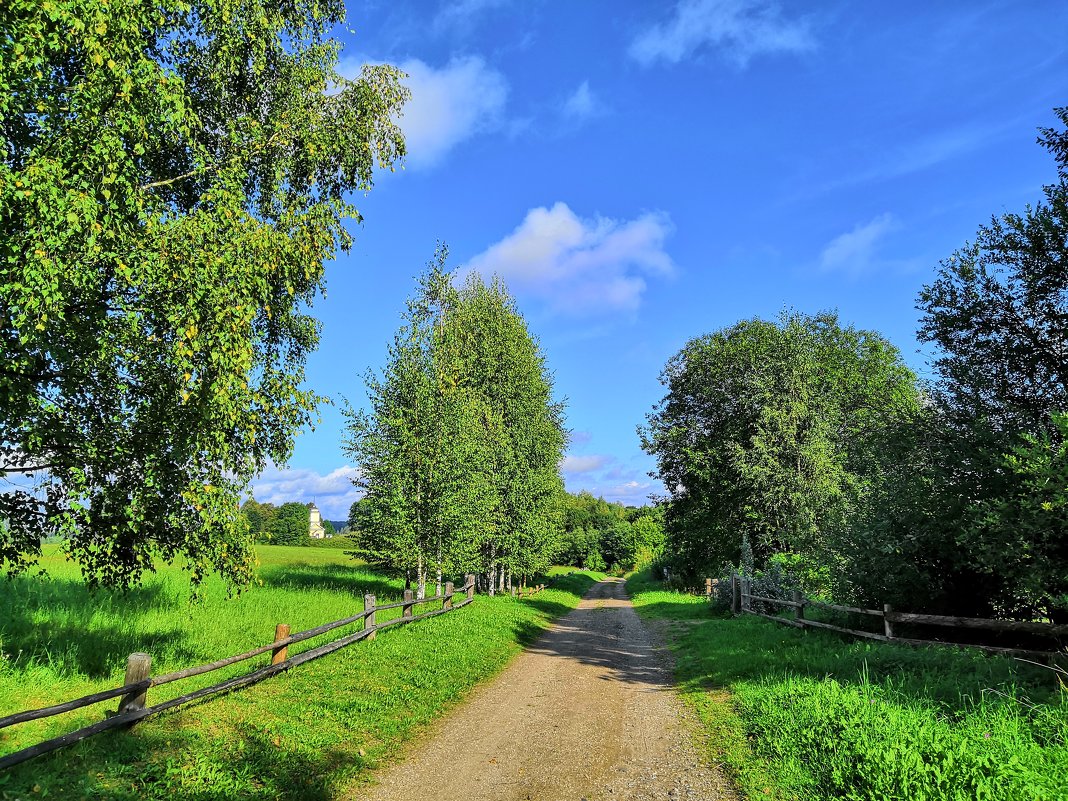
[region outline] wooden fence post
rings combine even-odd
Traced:
[[[742,578],[742,602],[741,607],[743,612],[751,611],[752,606],[752,602],[750,597],[751,593],[751,581],[748,577]]]
[[[740,611],[741,592],[740,581],[738,574],[732,571],[731,578],[731,610],[732,614],[738,614]]]
[[[706,599],[711,599],[712,591],[712,579],[707,577],[705,579],[705,591]]]
[[[370,630],[370,634],[366,636],[366,640],[373,640],[376,636],[376,596],[373,594],[365,594],[364,599],[364,610],[365,614],[364,621],[364,630]]]
[[[468,600],[472,600],[474,595],[475,587],[475,578],[473,574],[465,574],[465,584]]]
[[[286,660],[287,656],[287,650],[288,646],[282,646],[272,651],[271,664],[276,665]],[[287,624],[277,624],[275,632],[275,643],[288,637],[290,633],[290,626]]]
[[[151,655],[144,653],[137,652],[129,654],[124,684],[128,685],[141,682],[149,678],[151,667]],[[147,689],[131,692],[121,698],[118,709],[118,714],[140,710],[144,708],[146,704]]]
[[[887,639],[894,639],[893,627],[891,622],[887,617],[888,614],[893,612],[893,607],[889,604],[884,604],[883,609],[884,633]]]
[[[451,609],[453,604],[452,599],[454,592],[454,583],[450,581],[445,583],[444,597],[443,602],[443,609]]]
[[[404,590],[403,597],[404,604],[402,608],[402,617],[407,618],[413,617],[414,595],[412,590],[408,589],[409,590]]]
[[[792,600],[799,605],[795,609],[795,619],[800,625],[803,630],[806,627],[805,620],[805,611],[804,606],[805,600],[803,594],[798,590],[794,590],[792,594]]]

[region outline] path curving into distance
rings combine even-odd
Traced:
[[[620,579],[608,579],[593,586],[579,605],[513,661],[498,677],[472,693],[471,697],[439,722],[429,737],[418,743],[405,761],[386,768],[375,777],[379,782],[350,796],[355,801],[393,801],[424,796],[448,799],[472,798],[482,801],[590,801],[659,799],[709,801],[735,798],[727,781],[701,758],[694,743],[694,730],[673,690],[670,655],[636,615]]]

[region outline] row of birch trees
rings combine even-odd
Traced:
[[[553,400],[553,382],[542,353],[502,282],[471,274],[458,286],[446,269],[447,249],[441,247],[418,285],[389,348],[384,369],[367,373],[368,410],[347,409],[346,453],[355,461],[364,498],[353,507],[350,519],[358,557],[402,575],[416,587],[417,597],[425,597],[428,582],[441,586],[443,576],[476,571],[491,594],[546,569],[558,548],[563,487],[558,467],[567,443],[563,403]]]

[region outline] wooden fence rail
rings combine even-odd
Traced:
[[[212,695],[250,685],[296,666],[328,654],[363,639],[373,639],[378,630],[440,615],[464,607],[473,600],[475,586],[474,575],[465,575],[465,584],[456,592],[451,581],[446,583],[442,594],[422,599],[414,599],[410,590],[405,590],[404,601],[378,605],[374,595],[365,595],[363,611],[355,615],[290,635],[288,624],[278,624],[274,641],[246,652],[210,663],[156,676],[149,676],[151,661],[149,654],[132,653],[128,660],[126,677],[123,686],[87,695],[80,698],[38,709],[28,710],[0,718],[0,729],[24,722],[53,716],[122,696],[118,709],[103,720],[69,733],[3,756],[0,760],[0,771],[35,757],[50,752],[112,728],[129,727],[148,716]],[[147,692],[154,687],[221,669],[268,652],[272,654],[269,664],[256,670],[152,706],[146,705]],[[288,658],[287,651],[289,645],[316,637],[338,628],[361,622],[364,628]],[[380,623],[375,620],[377,611],[402,608],[402,616]],[[439,601],[442,608],[414,615],[412,607]],[[459,594],[465,597],[457,603],[453,599]]]
[[[918,645],[946,645],[979,649],[991,653],[1046,657],[1062,652],[1056,649],[1044,651],[903,637],[894,633],[895,623],[918,624],[1002,632],[1017,632],[1042,635],[1055,638],[1068,636],[1068,625],[1036,622],[993,620],[988,619],[899,612],[886,603],[882,609],[870,609],[813,601],[795,590],[792,600],[771,598],[753,594],[750,580],[735,574],[731,579],[731,609],[736,614],[752,614],[786,625],[802,629],[818,628],[878,641]],[[808,618],[805,613],[807,608],[817,608],[839,613],[865,615],[881,619],[883,626],[882,633],[854,629]],[[793,618],[772,614],[753,608],[753,601],[795,611]]]
[[[548,586],[545,584],[540,584],[530,587],[521,587],[512,593],[519,599],[534,596],[543,590]]]

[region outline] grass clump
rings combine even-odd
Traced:
[[[476,596],[474,603],[454,613],[383,631],[373,642],[362,642],[244,690],[149,719],[130,732],[110,732],[15,768],[0,777],[0,798],[219,799],[242,798],[329,798],[368,780],[374,768],[395,757],[403,743],[462,698],[477,683],[495,674],[556,617],[572,608],[596,578],[588,573],[556,578],[550,588],[528,600]],[[203,601],[191,605],[182,572],[166,567],[133,594],[88,593],[56,553],[45,560],[48,577],[17,579],[0,601],[7,622],[0,629],[0,714],[59,701],[122,683],[125,655],[136,649],[152,653],[154,674],[209,661],[270,641],[276,622],[290,622],[294,631],[359,612],[364,592],[375,592],[380,603],[400,598],[402,587],[329,549],[259,546],[262,584],[229,601],[221,584],[206,586]],[[0,754],[100,719],[114,702],[0,732]],[[254,668],[251,663],[149,691],[153,703]],[[291,653],[324,642],[325,638],[292,648]],[[332,640],[351,629],[341,629],[326,636]]]
[[[1068,699],[1050,671],[1001,657],[989,657],[974,651],[932,647],[919,649],[847,639],[820,631],[797,631],[752,616],[730,617],[712,612],[704,599],[663,591],[644,573],[627,582],[639,612],[647,619],[662,621],[677,652],[677,674],[685,699],[696,708],[708,730],[715,759],[724,762],[748,798],[942,801],[948,799],[1056,801],[1068,797]]]

